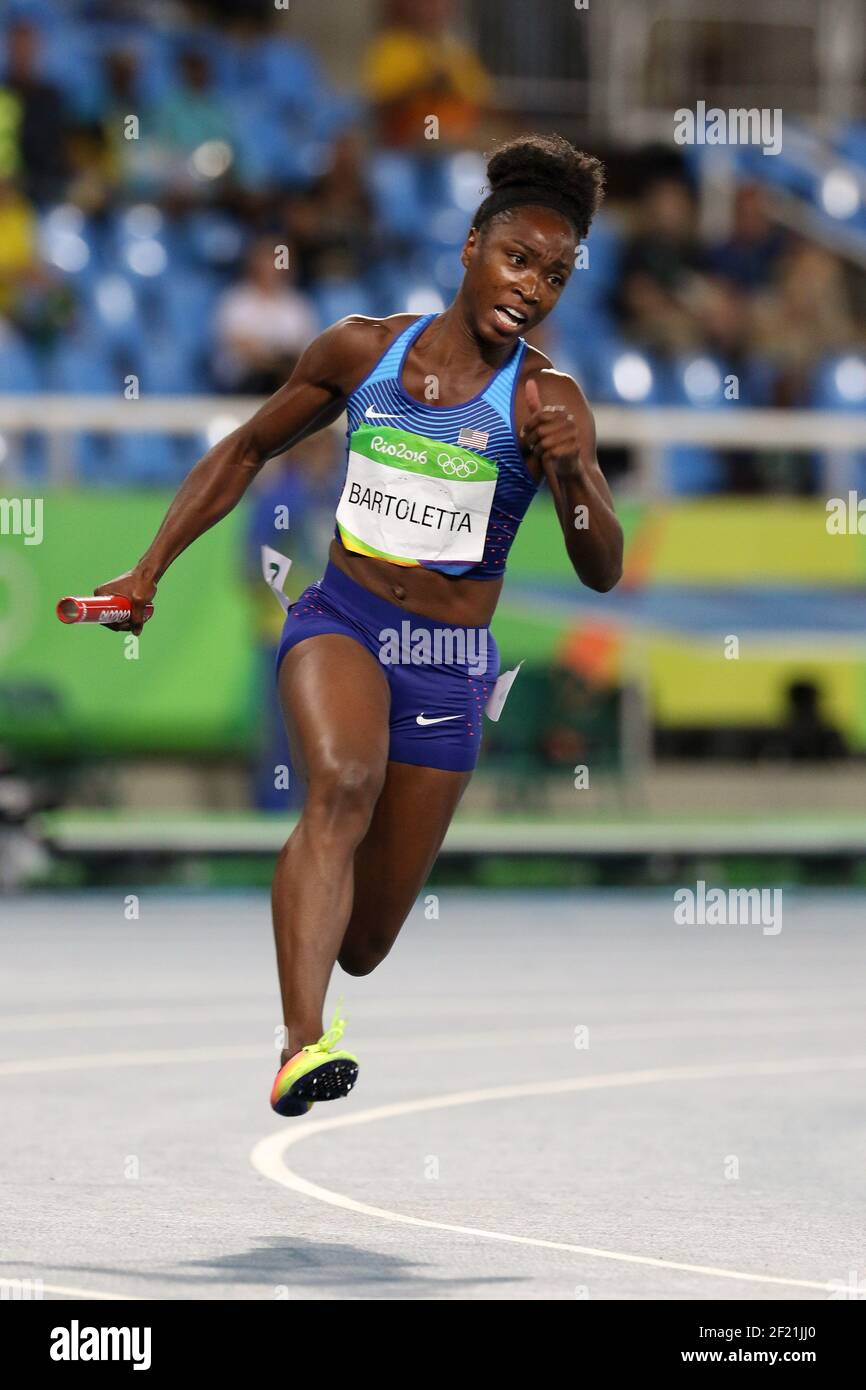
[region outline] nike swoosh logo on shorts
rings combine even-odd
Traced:
[[[394,413],[380,412],[372,406],[369,406],[365,412],[365,418],[369,419],[392,418],[400,418],[400,415]]]
[[[442,722],[455,719],[460,717],[459,715],[445,716],[430,718],[425,717],[422,712],[416,718],[416,723],[423,726],[436,724]]]

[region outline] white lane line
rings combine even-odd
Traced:
[[[0,1277],[0,1287],[9,1287],[13,1292],[17,1292],[22,1286],[35,1285],[42,1291],[56,1293],[73,1298],[83,1298],[104,1301],[135,1301],[139,1296],[114,1293],[69,1286],[46,1283],[40,1279],[34,1280],[28,1279],[12,1279]],[[28,1302],[38,1300],[30,1298],[21,1299]]]
[[[763,1076],[794,1076],[826,1071],[863,1070],[866,1066],[866,1056],[652,1069],[460,1092],[348,1113],[332,1120],[299,1122],[295,1128],[283,1129],[259,1141],[249,1157],[253,1167],[264,1176],[296,1192],[333,1206],[390,1222],[510,1243],[575,1253],[589,1257],[760,1284],[832,1291],[832,1282],[767,1275],[604,1250],[567,1242],[552,1241],[420,1218],[366,1204],[308,1181],[283,1164],[285,1150],[317,1135],[387,1119],[479,1103],[671,1082]]]

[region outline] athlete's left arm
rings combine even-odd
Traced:
[[[528,378],[525,387],[526,417],[519,434],[526,453],[539,459],[553,496],[569,556],[576,573],[585,585],[600,592],[611,590],[622,576],[623,532],[614,510],[611,492],[597,462],[595,429],[592,413],[576,381],[564,374],[546,369]]]

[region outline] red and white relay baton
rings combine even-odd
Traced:
[[[56,615],[63,624],[88,623],[112,624],[125,622],[129,618],[132,605],[127,597],[119,595],[71,597],[61,598],[56,607]],[[145,622],[153,615],[155,605],[148,603],[143,611]]]

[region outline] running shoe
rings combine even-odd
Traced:
[[[342,998],[338,1003],[331,1025],[315,1044],[306,1045],[279,1069],[273,1085],[270,1100],[272,1108],[281,1116],[299,1116],[310,1110],[314,1102],[332,1100],[347,1095],[354,1085],[359,1071],[357,1058],[345,1050],[335,1050],[343,1035],[346,1020],[340,1016]]]

